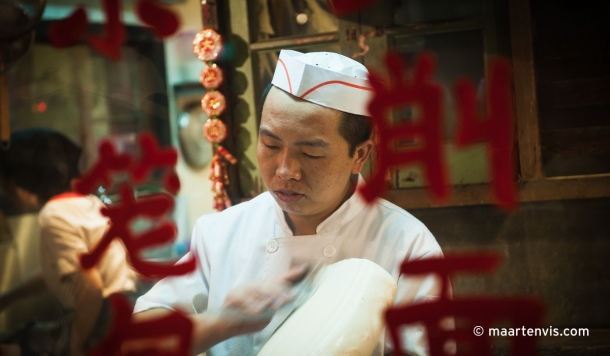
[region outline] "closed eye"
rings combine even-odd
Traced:
[[[306,153],[304,153],[302,154],[309,158],[313,159],[317,159],[325,157],[323,156],[316,156],[310,155]]]
[[[277,146],[269,145],[265,144],[266,147],[272,150],[275,150],[280,148]]]

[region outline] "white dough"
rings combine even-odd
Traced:
[[[326,356],[348,355],[353,356],[370,356],[378,343],[385,325],[383,319],[383,312],[393,304],[396,293],[396,283],[389,273],[375,263],[365,259],[347,259],[322,268],[314,280],[314,285],[318,286],[314,294],[287,319],[275,332],[263,347],[258,356],[303,356],[307,355]]]

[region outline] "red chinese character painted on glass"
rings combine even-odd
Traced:
[[[78,179],[74,185],[74,190],[82,194],[89,194],[94,191],[97,187],[101,186],[109,189],[112,185],[112,175],[118,173],[129,170],[133,165],[133,160],[131,156],[124,154],[118,154],[110,141],[102,141],[98,147],[99,155],[98,160],[92,168]]]
[[[139,135],[141,157],[140,162],[136,165],[132,171],[132,176],[135,183],[142,183],[147,179],[154,168],[173,168],[177,162],[178,157],[176,149],[171,148],[161,149],[153,135],[145,133]],[[176,194],[180,187],[178,178],[175,172],[171,169],[166,171],[164,178],[164,186],[171,194]]]
[[[138,217],[160,218],[167,214],[173,207],[173,200],[167,195],[162,195],[135,200],[132,189],[125,183],[120,189],[121,202],[100,211],[111,220],[111,226],[97,246],[89,253],[81,256],[81,266],[86,269],[93,267],[99,260],[114,238],[118,238],[122,240],[128,252],[130,260],[132,266],[145,277],[152,278],[191,273],[195,268],[196,263],[194,255],[189,255],[188,259],[182,263],[176,265],[155,263],[144,261],[139,254],[142,249],[166,244],[174,240],[176,229],[173,223],[162,221],[158,226],[147,231],[139,236],[134,236],[130,227]],[[140,159],[137,163],[130,155],[117,153],[109,141],[102,142],[99,151],[99,158],[95,165],[76,182],[74,187],[77,192],[87,194],[93,191],[99,186],[111,188],[113,175],[120,173],[128,172],[134,183],[144,183],[154,168],[164,168],[166,172],[164,178],[164,186],[170,193],[175,194],[180,186],[179,180],[173,168],[177,161],[177,151],[173,148],[160,148],[154,136],[144,133],[139,135],[140,153]]]
[[[343,15],[356,12],[378,1],[379,0],[328,0],[329,5],[333,12],[337,15]]]
[[[175,240],[176,228],[174,224],[168,221],[162,221],[154,228],[150,229],[138,236],[133,235],[131,227],[135,220],[140,217],[155,219],[161,218],[173,208],[173,200],[167,195],[160,195],[152,197],[141,198],[136,201],[131,187],[125,184],[120,188],[120,202],[114,204],[101,210],[102,214],[110,219],[112,225],[92,251],[80,256],[81,266],[85,269],[92,268],[101,258],[112,241],[117,238],[122,240],[129,255],[129,260],[132,266],[143,276],[147,278],[158,278],[186,274],[192,272],[196,267],[196,258],[193,254],[189,254],[186,260],[177,264],[162,264],[143,260],[140,253],[142,249],[163,245]]]
[[[69,47],[75,45],[79,41],[86,30],[88,25],[88,21],[87,14],[84,8],[81,6],[75,10],[72,14],[62,20],[54,21],[49,28],[49,39],[51,44],[56,47],[61,48]]]
[[[451,299],[449,291],[450,275],[462,272],[473,273],[492,272],[499,264],[502,257],[493,253],[488,254],[456,255],[447,255],[443,258],[424,259],[410,262],[404,262],[401,267],[401,274],[414,275],[436,274],[442,280],[441,297],[435,301],[418,303],[402,306],[398,305],[386,311],[385,317],[394,347],[394,354],[399,355],[404,351],[399,328],[412,324],[421,323],[425,324],[428,340],[429,352],[431,356],[449,355],[444,346],[453,341],[457,343],[458,353],[483,356],[492,354],[488,329],[501,321],[508,321],[513,328],[535,328],[541,325],[543,314],[543,306],[541,301],[532,297],[458,297]],[[511,355],[527,356],[534,355],[537,340],[533,335],[511,338]],[[441,321],[449,317],[465,322],[459,327],[448,329],[441,326]]]
[[[421,165],[433,197],[440,201],[446,200],[450,193],[442,142],[443,89],[440,85],[432,81],[437,67],[432,53],[423,53],[417,60],[412,78],[407,78],[404,69],[405,65],[397,53],[388,53],[385,59],[389,73],[386,83],[382,83],[382,77],[372,72],[369,75],[374,94],[369,106],[369,111],[376,127],[378,138],[376,169],[374,175],[359,189],[366,201],[371,202],[386,190],[385,174],[389,169],[412,163]],[[407,106],[418,106],[421,116],[411,121],[392,125],[388,118],[392,111]],[[408,150],[396,150],[396,141],[405,139],[414,140],[416,147]]]
[[[88,194],[94,191],[97,187],[101,186],[108,189],[112,186],[112,175],[123,172],[129,172],[132,178],[135,183],[143,183],[149,176],[152,170],[156,168],[165,168],[166,172],[164,178],[164,186],[170,193],[174,194],[180,189],[180,184],[177,176],[173,169],[177,161],[177,153],[175,149],[171,148],[164,149],[160,148],[154,136],[148,133],[141,133],[139,138],[141,157],[139,162],[135,162],[131,155],[117,153],[112,144],[108,141],[102,141],[99,148],[99,158],[95,165],[76,182],[74,187],[76,191],[82,194]]]
[[[89,356],[134,356],[138,355],[157,356],[186,356],[190,354],[193,325],[188,317],[176,311],[170,311],[166,314],[156,319],[139,322],[134,322],[132,318],[132,307],[127,299],[121,295],[114,295],[109,298],[113,309],[113,319],[108,334],[99,346],[90,351]]]
[[[156,34],[155,35],[161,38],[169,37],[178,31],[180,25],[178,17],[171,11],[161,6],[154,0],[139,0],[136,4],[136,12],[140,20],[144,23],[152,27],[152,31]]]
[[[102,0],[102,9],[106,18],[103,35],[87,35],[86,40],[89,45],[105,56],[113,60],[120,60],[121,56],[120,49],[126,39],[126,30],[121,18],[121,0]],[[159,38],[167,37],[177,32],[179,25],[179,19],[173,12],[158,5],[156,0],[139,0],[136,4],[136,13],[142,22],[152,27],[151,29]],[[50,27],[49,33],[51,45],[61,48],[68,47],[76,44],[87,29],[88,23],[86,12],[83,7],[79,7],[67,18],[54,22]]]
[[[96,35],[88,35],[87,40],[88,44],[102,54],[115,61],[121,58],[120,48],[125,41],[125,28],[121,18],[121,0],[103,0],[102,6],[106,17],[106,22],[104,26],[104,34],[100,36]]]
[[[512,116],[511,77],[509,64],[506,60],[496,59],[491,63],[490,77],[488,89],[487,105],[488,115],[481,117],[477,111],[477,106],[475,85],[467,78],[459,80],[455,86],[455,94],[457,99],[459,120],[456,140],[457,146],[464,146],[481,141],[488,141],[488,155],[493,178],[492,183],[493,193],[500,207],[508,210],[516,208],[516,194],[513,149],[513,120]]]

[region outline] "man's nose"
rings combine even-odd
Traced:
[[[300,165],[297,159],[293,158],[289,151],[285,151],[280,157],[280,161],[276,172],[279,177],[284,180],[300,180],[302,176],[301,171]]]

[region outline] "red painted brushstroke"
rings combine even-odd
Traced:
[[[493,194],[499,206],[506,210],[513,210],[517,206],[513,149],[514,145],[513,138],[513,126],[511,90],[512,86],[510,66],[507,61],[500,59],[494,59],[491,64],[490,77],[488,89],[488,115],[481,117],[477,111],[475,86],[469,78],[460,79],[455,86],[455,95],[457,99],[459,120],[456,141],[457,145],[461,147],[474,143],[483,141],[488,143],[488,161],[491,168]]]
[[[373,4],[379,0],[328,0],[329,6],[336,15],[344,15],[356,12]]]
[[[112,241],[116,238],[122,241],[128,253],[130,264],[145,278],[158,278],[188,274],[196,269],[196,255],[189,254],[188,260],[178,264],[164,264],[146,261],[141,256],[141,249],[164,245],[173,241],[176,235],[176,228],[174,223],[162,219],[173,207],[173,199],[165,194],[151,197],[141,198],[136,201],[130,186],[125,183],[120,190],[120,202],[102,209],[101,213],[109,218],[111,222],[111,226],[100,241],[91,252],[81,255],[80,260],[82,268],[87,269],[94,267],[102,257]],[[161,219],[156,226],[137,236],[132,233],[131,227],[135,220],[141,217],[156,219]]]
[[[144,23],[152,27],[152,30],[157,37],[163,38],[168,37],[174,34],[178,31],[180,25],[178,16],[172,11],[161,6],[154,0],[139,0],[136,4],[136,13],[139,19]]]
[[[112,174],[130,170],[128,169],[133,166],[133,158],[125,154],[118,154],[112,144],[109,140],[105,140],[100,143],[98,150],[99,154],[98,159],[92,168],[78,179],[74,185],[74,190],[82,194],[89,194],[93,192],[100,186],[109,189],[112,185]]]
[[[172,147],[164,149],[160,147],[157,141],[153,135],[149,133],[141,133],[139,138],[141,157],[140,162],[131,170],[133,181],[137,184],[142,183],[147,180],[154,168],[161,168],[172,167],[176,165],[178,157],[176,149]],[[165,187],[170,193],[174,194],[179,190],[180,184],[174,172],[167,173],[164,182]]]
[[[176,195],[180,188],[180,181],[178,175],[174,172],[169,172],[171,173],[166,173],[163,178],[163,184],[166,190],[171,194]]]
[[[121,46],[126,42],[126,30],[121,18],[121,0],[102,0],[102,9],[106,18],[102,35],[87,35],[86,40],[89,45],[101,54],[115,61],[121,60]],[[158,4],[156,0],[138,0],[135,6],[136,14],[142,22],[150,26],[155,35],[161,38],[165,38],[174,34],[178,31],[180,24],[180,19],[174,12]],[[88,27],[87,13],[82,6],[75,10],[72,14],[64,19],[53,22],[49,29],[50,44],[61,49],[77,44]]]
[[[448,177],[442,143],[443,88],[432,80],[436,70],[436,63],[433,55],[425,51],[416,61],[413,78],[407,78],[404,71],[405,64],[398,53],[388,53],[385,59],[389,74],[386,84],[382,83],[382,77],[371,71],[369,77],[374,94],[369,105],[369,111],[377,131],[378,139],[376,169],[372,176],[359,190],[367,202],[372,202],[386,190],[385,175],[389,169],[409,164],[418,164],[422,166],[425,178],[428,183],[432,197],[439,201],[445,201],[450,197],[451,188],[448,182]],[[419,106],[421,114],[419,118],[398,124],[390,124],[388,117],[393,110],[409,106]],[[399,150],[395,147],[397,140],[414,140],[417,145],[408,150]]]
[[[106,140],[102,141],[99,148],[99,157],[95,165],[76,182],[74,187],[75,191],[84,194],[88,194],[95,191],[100,186],[109,189],[112,185],[112,175],[128,171],[134,183],[140,184],[146,181],[149,177],[153,169],[165,168],[166,172],[164,178],[164,186],[171,194],[176,194],[180,187],[179,179],[173,170],[173,168],[177,162],[178,156],[176,149],[172,147],[168,148],[161,148],[153,134],[145,132],[140,134],[138,138],[140,147],[141,157],[138,163],[130,155],[124,154],[118,154],[110,141]]]
[[[126,297],[116,294],[109,297],[113,310],[113,319],[107,336],[97,347],[90,351],[89,356],[134,356],[138,355],[165,356],[189,356],[192,339],[193,323],[188,317],[178,311],[169,311],[164,315],[156,319],[138,322],[134,322],[132,316],[132,307]],[[178,342],[167,343],[168,340]],[[172,347],[168,349],[167,344]],[[162,344],[165,340],[166,345]]]
[[[401,273],[411,275],[434,274],[442,280],[441,297],[433,302],[419,302],[406,305],[398,305],[386,311],[385,318],[394,347],[394,355],[404,354],[400,331],[402,327],[412,324],[421,323],[425,324],[430,356],[452,355],[445,348],[446,343],[452,340],[456,342],[458,347],[458,354],[465,354],[491,356],[493,351],[488,331],[490,327],[496,327],[499,321],[510,321],[510,327],[519,328],[533,328],[540,327],[544,312],[542,300],[529,296],[499,297],[461,297],[451,299],[449,290],[450,276],[461,272],[478,273],[490,272],[496,269],[501,260],[501,256],[495,253],[486,253],[482,254],[456,255],[449,254],[442,258],[425,259],[409,262],[405,261],[401,266]],[[510,337],[511,347],[511,355],[535,356],[537,339],[533,336]],[[448,317],[466,321],[465,326],[448,329],[441,326],[441,321]],[[479,336],[474,335],[474,327],[483,327],[483,334]]]
[[[131,265],[145,278],[158,278],[173,275],[180,275],[192,272],[196,266],[196,256],[192,255],[183,263],[174,265],[149,262],[142,259],[141,254],[142,249],[166,244],[173,241],[176,235],[176,228],[174,224],[162,219],[173,207],[173,199],[165,194],[136,200],[130,184],[123,184],[120,189],[120,202],[102,209],[101,213],[110,219],[111,226],[99,243],[90,253],[81,256],[81,267],[88,269],[96,265],[109,246],[113,239],[117,238],[122,240],[127,251]],[[154,168],[165,168],[163,183],[168,192],[174,194],[180,189],[180,181],[173,168],[177,162],[177,152],[175,148],[161,148],[154,136],[148,133],[141,133],[138,138],[140,146],[140,160],[136,162],[130,155],[117,153],[110,141],[103,141],[100,145],[98,162],[74,184],[74,190],[82,194],[89,194],[101,186],[108,189],[112,186],[112,175],[128,172],[134,184],[144,183],[149,177]],[[161,219],[157,226],[135,237],[130,228],[139,217]]]
[[[49,40],[52,45],[58,48],[64,48],[72,46],[79,42],[79,41],[86,30],[88,25],[88,21],[87,14],[84,8],[81,6],[76,9],[72,14],[65,18],[57,21],[53,21],[49,28]]]
[[[117,61],[121,59],[121,53],[120,49],[126,38],[125,28],[121,18],[121,4],[120,0],[103,0],[102,7],[107,20],[104,26],[104,33],[102,36],[94,35],[90,35],[86,38],[89,45],[110,59]]]

